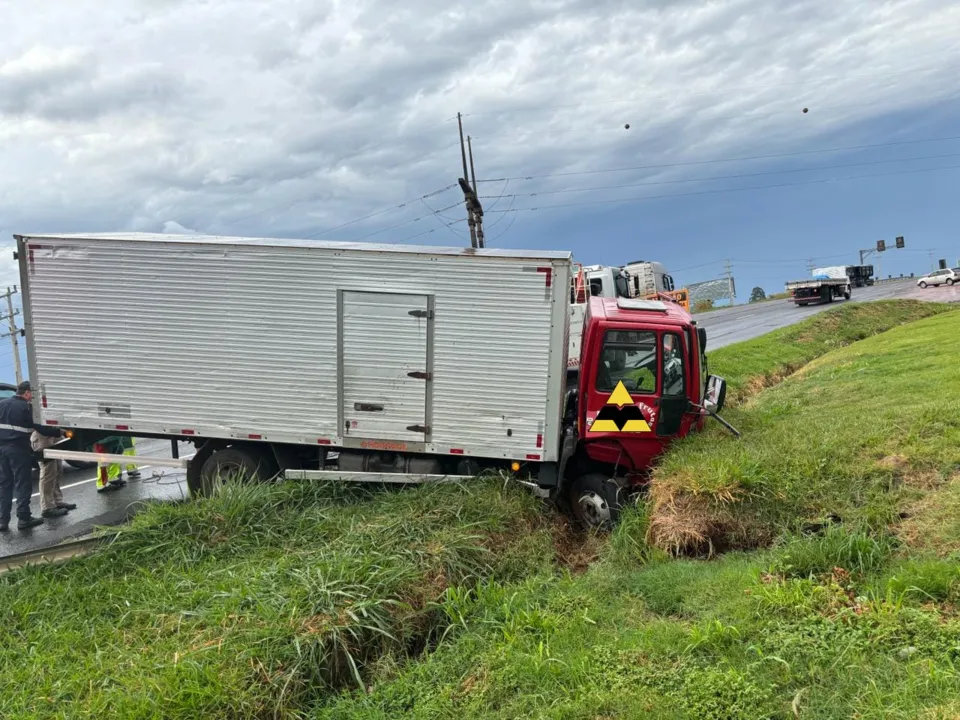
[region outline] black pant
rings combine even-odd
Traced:
[[[29,444],[23,443],[2,443],[0,447],[0,521],[9,523],[13,494],[17,496],[17,516],[21,519],[31,518],[30,504],[32,485],[32,451]]]

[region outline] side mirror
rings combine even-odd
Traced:
[[[708,377],[704,403],[704,408],[713,413],[718,413],[722,411],[725,402],[726,386],[726,382],[724,378],[717,376],[711,375]]]
[[[706,351],[707,343],[707,336],[706,329],[702,327],[698,327],[698,336],[701,354]]]

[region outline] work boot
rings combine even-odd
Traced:
[[[101,494],[112,491],[118,490],[123,486],[115,484],[112,482],[102,487],[97,487],[97,493]]]
[[[139,479],[141,476],[140,472],[137,470],[133,471],[131,471],[127,473],[129,479],[133,480],[134,479]]]
[[[64,508],[58,507],[44,509],[41,514],[43,518],[48,518],[61,517],[67,514],[68,510]]]
[[[18,519],[18,530],[25,530],[44,524],[43,518],[29,517]]]
[[[127,481],[126,481],[121,478],[119,478],[110,481],[109,484],[117,488],[121,488],[127,485]]]
[[[71,511],[77,509],[77,505],[72,503],[68,503],[62,502],[64,503],[58,503],[56,507],[61,508],[67,511]]]

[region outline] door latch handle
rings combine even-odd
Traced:
[[[408,377],[425,380],[432,380],[432,373],[423,371],[413,371],[408,373],[407,372]]]
[[[369,412],[381,412],[385,409],[383,405],[367,403],[358,403],[360,402],[354,404],[354,408],[356,411]]]

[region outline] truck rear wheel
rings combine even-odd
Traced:
[[[621,490],[618,484],[608,477],[599,473],[591,473],[575,478],[570,485],[569,494],[569,505],[574,518],[583,526],[588,528],[609,529],[618,521],[621,504]]]
[[[272,477],[272,464],[265,453],[256,448],[234,446],[215,450],[203,463],[200,470],[200,489],[203,496],[210,496],[219,484],[230,482],[264,482]]]

